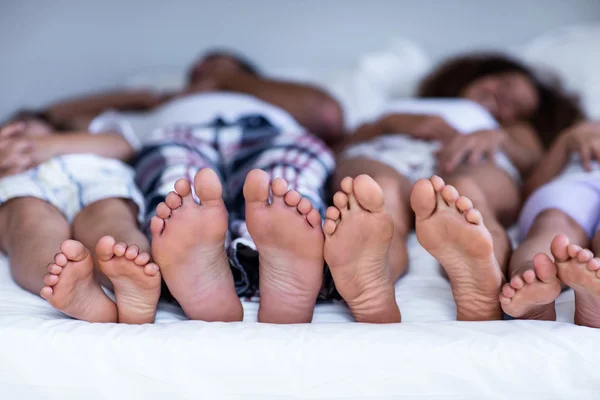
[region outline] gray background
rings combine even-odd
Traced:
[[[395,36],[417,40],[436,59],[458,51],[476,48],[501,48],[521,43],[541,33],[571,24],[600,20],[600,0],[594,0],[386,0],[215,0],[211,1],[107,0],[102,1],[74,0],[0,0],[0,118],[21,106],[38,106],[55,99],[86,91],[113,87],[137,72],[149,67],[180,67],[189,63],[204,49],[218,44],[240,49],[261,64],[274,68],[299,66],[306,67],[345,66],[355,62],[361,53],[378,49]]]

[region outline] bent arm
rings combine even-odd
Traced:
[[[543,147],[534,130],[528,125],[524,124],[520,124],[504,129],[507,134],[507,136],[503,142],[502,147],[505,154],[514,164],[523,177],[527,177],[542,157],[543,153]]]
[[[342,136],[344,129],[343,111],[337,101],[323,90],[311,86],[267,79],[248,74],[238,74],[228,78],[224,84],[224,90],[248,94],[280,107],[290,113],[299,123],[310,131],[329,143],[333,143]]]
[[[566,166],[570,158],[570,152],[568,149],[565,136],[561,135],[550,148],[537,167],[532,172],[524,187],[524,193],[526,197],[532,193],[538,188],[547,183],[560,174],[560,173]]]

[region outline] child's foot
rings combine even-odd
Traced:
[[[334,206],[327,209],[327,219],[324,224],[325,240],[324,254],[339,293],[345,299],[357,322],[386,323],[400,322],[400,313],[395,298],[394,283],[391,279],[389,264],[389,250],[394,231],[393,223],[390,215],[384,211],[384,199],[382,190],[372,178],[366,175],[361,175],[354,179],[347,177],[341,183],[342,190],[334,195]]]
[[[89,251],[79,242],[72,240],[67,240],[61,244],[61,252],[56,255],[53,263],[48,264],[48,274],[44,276],[44,286],[39,294],[54,307],[70,317],[90,322],[117,322],[117,309],[115,303],[106,295],[98,282],[94,279],[94,261]]]
[[[521,274],[515,274],[512,278],[509,283],[504,284],[499,298],[503,311],[508,315],[518,319],[552,320],[556,320],[555,301],[561,291],[561,285],[557,275],[557,269],[554,263],[546,254],[540,253],[535,256],[533,260],[533,269],[529,269]]]
[[[100,270],[109,278],[113,285],[118,313],[118,323],[141,324],[154,322],[157,305],[160,295],[161,279],[158,266],[150,262],[150,255],[145,252],[140,253],[138,246],[121,243],[117,243],[113,237],[105,236],[98,241],[96,248],[96,255]]]
[[[420,243],[444,268],[449,278],[457,308],[457,320],[493,320],[502,318],[502,312],[498,298],[503,281],[503,276],[494,253],[492,236],[484,225],[479,211],[473,208],[472,202],[467,197],[461,197],[454,187],[446,185],[440,177],[434,176],[429,180],[423,179],[415,183],[411,195],[411,205],[416,215],[416,234]]]
[[[175,192],[169,193],[164,202],[159,204],[156,211],[157,216],[152,218],[151,225],[153,258],[160,266],[162,276],[170,291],[190,319],[209,321],[241,321],[243,317],[243,310],[235,289],[234,282],[225,248],[225,241],[228,228],[228,218],[226,209],[222,199],[222,186],[216,173],[209,169],[203,169],[196,174],[194,181],[195,192],[200,200],[200,206],[193,200],[190,182],[186,179],[180,179],[175,184]]]
[[[247,176],[243,191],[246,202],[246,221],[248,230],[257,247],[259,255],[259,274],[260,306],[258,316],[259,322],[280,323],[307,323],[311,321],[317,296],[322,284],[324,264],[323,255],[324,236],[321,227],[321,218],[308,199],[303,199],[299,193],[293,190],[288,191],[288,182],[277,177],[270,185],[268,174],[261,170],[253,170]],[[268,201],[270,188],[273,196],[271,205]]]
[[[589,327],[600,328],[600,259],[594,257],[591,251],[574,244],[569,244],[568,238],[564,235],[558,235],[553,240],[551,244],[551,251],[555,259],[556,265],[558,269],[558,277],[564,284],[572,288],[575,293],[575,314],[574,318],[575,324]]]

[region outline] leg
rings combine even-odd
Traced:
[[[233,172],[228,182],[230,191],[235,199],[232,210],[245,220],[248,232],[257,249],[259,257],[259,287],[261,299],[259,318],[260,322],[289,323],[311,322],[316,299],[322,286],[324,261],[323,256],[324,236],[321,227],[321,218],[326,213],[323,192],[325,183],[334,166],[333,156],[323,142],[308,134],[297,135],[278,132],[266,122],[263,127],[266,140],[256,141],[257,131],[251,132],[252,127],[243,127],[242,137],[249,137],[248,148],[231,162]],[[243,188],[237,185],[241,177],[247,174]],[[243,229],[233,234],[243,237]],[[272,202],[268,201],[271,190]]]
[[[41,200],[33,198],[19,198],[8,202],[0,208],[0,221],[10,235],[3,234],[1,242],[3,251],[7,253],[10,260],[12,274],[16,282],[27,290],[38,293],[53,306],[71,317],[92,322],[116,322],[117,318],[116,306],[105,294],[100,286],[94,279],[92,258],[85,248],[70,240],[70,227],[60,212],[53,206]],[[37,249],[32,253],[31,248]],[[49,264],[50,259],[55,261]],[[57,249],[61,249],[57,255]]]
[[[564,234],[570,242],[582,246],[587,246],[600,208],[600,196],[585,182],[565,180],[555,180],[540,188],[532,194],[523,207],[519,220],[520,236],[525,238],[512,257],[509,269],[510,282],[504,286],[500,298],[505,313],[517,318],[552,320],[556,318],[554,302],[560,292],[560,283],[557,277],[557,267],[551,259],[550,242],[559,234]],[[581,202],[576,199],[586,199]]]
[[[503,275],[494,253],[492,236],[483,224],[481,212],[473,208],[472,200],[460,196],[455,188],[445,184],[441,178],[435,176],[428,180],[423,179],[415,183],[411,195],[411,204],[416,216],[416,234],[420,243],[442,266],[448,275],[457,307],[457,320],[475,321],[501,319],[502,315],[498,297],[503,280]]]
[[[475,167],[463,167],[451,175],[444,178],[448,184],[452,185],[463,195],[472,200],[475,207],[481,212],[485,226],[493,236],[494,253],[503,272],[506,272],[511,253],[511,244],[503,225],[512,223],[516,217],[520,207],[520,194],[517,186],[509,175],[498,167],[492,164],[488,164]]]
[[[377,161],[366,159],[347,159],[339,165],[333,184],[341,186],[341,190],[334,197],[334,207],[328,208],[324,229],[326,236],[325,257],[335,281],[336,287],[349,306],[357,322],[400,322],[400,313],[395,299],[394,284],[407,269],[408,259],[405,241],[411,226],[410,216],[412,214],[408,208],[408,192],[410,185],[407,179],[390,167]],[[368,175],[360,175],[353,179],[361,171]]]
[[[87,248],[94,249],[94,258],[98,264],[97,274],[100,281],[108,281],[114,290],[118,309],[118,320],[122,323],[137,324],[150,323],[154,321],[158,301],[160,294],[160,275],[157,264],[150,263],[150,246],[146,237],[138,227],[137,214],[137,206],[127,199],[107,198],[92,203],[82,209],[73,222],[73,234],[75,239],[80,241]]]

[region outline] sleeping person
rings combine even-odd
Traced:
[[[54,307],[70,317],[91,322],[119,322],[137,324],[153,322],[160,293],[160,274],[158,266],[150,261],[150,244],[139,228],[139,221],[143,213],[143,197],[134,184],[134,170],[124,162],[133,157],[139,145],[137,138],[96,130],[92,125],[89,132],[58,132],[43,118],[31,112],[17,116],[18,121],[0,128],[0,224],[3,228],[0,237],[1,250],[8,256],[12,275],[17,284],[33,293],[38,293]],[[116,305],[104,292],[100,285],[113,288],[116,299]]]
[[[577,325],[600,328],[600,258],[593,256],[600,254],[600,122],[581,122],[573,127],[564,131],[555,141],[540,164],[532,175],[527,185],[528,192],[532,193],[523,207],[519,221],[519,232],[522,242],[515,251],[510,263],[510,282],[503,286],[500,301],[505,313],[515,318],[546,320],[556,320],[555,301],[563,287],[571,287],[575,294],[575,311],[574,320]],[[585,248],[591,246],[592,251]]]
[[[153,260],[159,265],[166,287],[190,319],[209,321],[240,321],[244,317],[239,297],[260,294],[259,322],[288,323],[311,322],[317,296],[326,296],[331,292],[329,276],[324,274],[322,218],[326,207],[323,195],[325,183],[334,168],[334,158],[324,141],[332,142],[341,135],[343,125],[342,112],[337,102],[321,90],[312,87],[267,79],[250,66],[230,54],[211,53],[192,67],[188,87],[165,104],[145,114],[108,111],[94,121],[102,129],[149,136],[136,162],[136,181],[145,198],[146,211],[145,220],[151,236]]]
[[[420,244],[439,261],[449,278],[456,303],[458,320],[490,320],[503,318],[498,298],[511,252],[511,245],[504,227],[515,219],[521,204],[520,192],[521,176],[528,175],[541,157],[543,150],[561,130],[570,125],[579,117],[579,110],[561,91],[543,83],[526,67],[501,55],[483,54],[460,57],[442,65],[421,83],[420,98],[394,102],[376,121],[361,126],[342,148],[334,180],[334,207],[328,208],[324,228],[326,237],[325,259],[336,282],[351,279],[364,289],[350,291],[338,286],[339,293],[345,298],[357,319],[399,321],[400,315],[394,297],[394,282],[406,272],[408,264],[406,237],[414,225]],[[362,272],[363,283],[353,275],[357,270]]]

